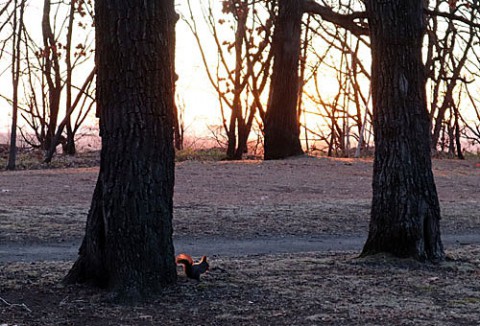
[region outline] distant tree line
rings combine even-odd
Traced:
[[[296,109],[303,147],[308,151],[321,148],[330,156],[359,156],[362,149],[368,149],[373,140],[372,107],[370,60],[371,47],[364,1],[354,0],[342,0],[334,2],[316,1],[305,1],[302,10],[300,30],[288,30],[297,36],[298,81],[293,82],[298,92]],[[217,91],[224,123],[229,118],[230,124],[223,123],[226,137],[227,157],[237,160],[245,149],[245,139],[249,139],[249,132],[256,129],[268,143],[267,106],[273,98],[275,87],[268,78],[273,72],[273,21],[282,19],[276,1],[257,1],[235,0],[223,1],[223,11],[218,10],[219,2],[204,0],[200,3],[204,9],[203,17],[194,17],[191,9],[194,2],[188,1],[189,12],[183,14],[184,21],[190,26],[202,54],[210,82]],[[423,47],[427,85],[428,109],[431,121],[431,146],[434,154],[446,153],[451,157],[463,158],[462,143],[479,144],[480,115],[478,89],[480,48],[473,46],[479,42],[480,23],[478,2],[469,1],[436,0],[427,2],[428,6],[423,8],[426,30]],[[220,55],[214,61],[206,58],[204,48],[213,39]],[[201,23],[207,24],[210,35],[198,32]],[[326,88],[326,83],[334,83],[337,91],[331,95],[331,84]],[[237,144],[242,144],[234,154],[233,149]]]
[[[12,93],[2,89],[0,96],[12,105],[11,146],[8,168],[12,170],[15,166],[15,149],[17,129],[26,143],[32,147],[42,149],[46,154],[46,160],[50,161],[57,145],[62,144],[64,153],[71,155],[76,153],[76,140],[79,130],[92,108],[95,100],[94,89],[94,70],[91,58],[93,53],[93,10],[91,1],[56,1],[44,0],[42,4],[41,19],[32,20],[35,16],[28,0],[11,0],[6,2],[0,10],[0,15],[5,22],[1,27],[0,35],[2,35],[0,56],[3,69],[11,57]],[[21,116],[26,124],[25,128],[18,128],[18,117]]]
[[[364,2],[359,0],[319,1],[301,1],[301,8],[297,9],[300,22],[282,32],[282,14],[277,1],[258,0],[189,1],[180,14],[194,35],[210,82],[218,95],[227,159],[241,159],[251,146],[265,146],[266,159],[322,150],[329,156],[359,156],[373,144],[372,101],[370,63],[371,44]],[[0,55],[3,79],[9,72],[12,88],[1,90],[0,96],[11,105],[11,128],[9,170],[15,167],[15,145],[19,136],[30,146],[45,151],[45,162],[50,162],[58,145],[62,145],[64,154],[74,155],[81,127],[95,103],[93,52],[93,4],[92,0],[58,1],[45,0],[41,2],[42,16],[35,24],[23,18],[31,16],[32,8],[27,0],[9,0],[0,6]],[[479,95],[480,50],[478,46],[480,29],[479,3],[475,1],[432,0],[423,9],[426,31],[423,41],[423,51],[427,81],[427,101],[431,127],[431,145],[433,154],[445,153],[451,157],[463,158],[463,144],[480,145],[480,99]],[[275,50],[279,61],[282,54],[293,56],[279,64],[286,69],[289,61],[292,66],[290,79],[278,79],[273,75]],[[176,148],[181,150],[184,136],[182,112],[176,111],[174,123]],[[291,117],[279,125],[275,117],[277,110],[291,111]],[[214,60],[206,54],[204,47],[212,42],[217,47],[218,55]],[[285,153],[275,154],[275,139],[290,149]],[[19,117],[25,122],[25,127],[18,129]],[[199,32],[206,23],[209,33]],[[288,82],[287,88],[281,87],[280,82]],[[288,25],[292,22],[289,12]],[[287,91],[293,96],[285,97]]]

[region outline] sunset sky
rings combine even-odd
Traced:
[[[179,79],[177,83],[178,92],[185,103],[186,111],[186,127],[191,126],[195,120],[195,129],[202,133],[202,125],[219,123],[221,121],[215,118],[218,114],[218,104],[216,96],[207,79],[205,74],[203,65],[198,52],[198,48],[189,29],[181,19],[177,25],[177,49],[176,68]],[[41,43],[41,28],[37,27],[41,25],[41,3],[36,1],[31,1],[29,5],[30,10],[26,20],[27,27],[33,36]],[[8,51],[0,63],[1,71],[5,72],[0,76],[1,88],[1,92],[7,96],[12,94],[11,79],[10,71],[7,68],[10,63],[11,57]],[[0,132],[5,132],[10,129],[11,119],[11,106],[5,101],[0,98]],[[88,74],[93,63],[83,65],[85,66],[81,69],[84,74]],[[78,39],[83,38],[83,35],[77,33]],[[184,10],[183,6],[178,6],[178,10]],[[94,123],[93,118],[88,123]],[[81,84],[82,80],[76,82]]]
[[[211,86],[206,74],[196,42],[186,23],[181,18],[177,24],[176,71],[179,77],[177,84],[177,92],[180,100],[185,103],[185,124],[187,135],[201,137],[210,136],[209,127],[221,125],[221,120],[217,94]],[[26,26],[30,33],[41,46],[41,17],[42,3],[38,1],[29,1],[26,19]],[[195,18],[198,17],[198,28],[204,35],[202,39],[207,56],[213,65],[217,55],[217,49],[211,38],[203,21],[202,14],[199,1],[192,1]],[[2,59],[0,66],[4,73],[0,76],[1,86],[1,92],[7,96],[12,95],[11,84],[11,76],[8,68],[11,58],[8,52]],[[0,132],[4,133],[9,131],[11,123],[11,106],[4,100],[0,98]],[[75,81],[78,85],[82,83],[84,78],[89,72],[94,62],[89,62],[76,72],[78,77]],[[324,86],[326,94],[333,93],[337,88],[334,76],[324,76],[325,80]],[[188,9],[185,1],[177,1],[176,10],[181,14],[188,15]],[[75,34],[78,40],[83,40],[86,32],[77,29]],[[219,13],[221,8],[221,2],[213,2]],[[95,118],[91,117],[87,123],[95,126]],[[25,125],[20,119],[19,126]],[[228,30],[231,35],[233,32]]]
[[[181,103],[185,103],[185,124],[187,137],[206,137],[211,136],[209,127],[221,125],[220,113],[217,94],[211,86],[206,74],[199,52],[198,47],[186,23],[180,18],[177,28],[176,71],[179,77],[177,84],[177,92]],[[31,0],[28,4],[26,21],[27,27],[32,36],[41,44],[41,14],[42,2],[37,0]],[[192,1],[195,16],[198,20],[198,26],[203,34],[202,39],[207,56],[213,65],[217,55],[217,49],[206,29],[200,8],[200,1]],[[334,73],[320,70],[323,95],[325,99],[331,98],[336,92],[339,86]],[[2,95],[11,96],[11,77],[8,68],[11,58],[8,51],[0,63],[0,71],[4,73],[0,77]],[[9,132],[11,121],[11,106],[4,100],[0,98],[0,133]],[[75,82],[78,86],[83,82],[83,78],[88,74],[93,64],[93,59],[88,63],[84,64],[78,73]],[[186,1],[177,1],[176,9],[180,14],[188,15]],[[308,119],[311,127],[319,123],[319,118],[311,115]],[[85,32],[77,29],[77,38],[83,40]],[[96,119],[92,117],[87,121],[87,125],[96,125]],[[365,53],[366,67],[369,67],[369,53]],[[213,2],[216,6],[217,11],[220,11],[221,1]],[[230,40],[233,31],[228,30]],[[20,127],[24,124],[21,120]],[[60,110],[64,113],[64,107]]]

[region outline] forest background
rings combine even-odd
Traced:
[[[275,4],[271,1],[185,1],[176,2],[176,11],[181,15],[177,25],[176,71],[178,75],[176,103],[177,107],[176,149],[189,148],[218,147],[225,149],[228,158],[241,158],[246,151],[254,155],[261,155],[263,148],[263,131],[272,63],[270,50]],[[63,153],[74,155],[78,149],[98,149],[99,143],[95,109],[93,62],[94,51],[93,10],[91,1],[43,1],[11,0],[1,4],[0,101],[0,118],[1,144],[11,142],[12,124],[17,126],[20,135],[14,141],[22,147],[37,148],[47,151],[63,143]],[[370,82],[370,53],[368,36],[344,26],[332,12],[353,16],[363,8],[361,0],[319,1],[322,6],[332,8],[331,12],[315,12],[315,6],[303,17],[297,113],[299,118],[302,148],[309,153],[346,157],[368,155],[373,142]],[[426,67],[428,103],[432,126],[432,146],[435,154],[462,158],[465,152],[477,153],[480,142],[480,62],[478,3],[474,1],[431,0],[427,11],[438,14],[428,16],[428,29],[424,43],[424,59]],[[246,141],[248,148],[240,148]]]

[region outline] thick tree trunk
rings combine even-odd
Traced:
[[[264,132],[265,136],[264,153],[264,159],[280,159],[303,154],[299,138],[300,130],[297,111],[297,102],[299,82],[298,72],[300,49],[301,23],[304,1],[294,0],[279,0],[279,13],[276,21],[272,45],[274,60],[273,70],[271,80],[270,96],[266,115]]]
[[[88,217],[85,237],[79,252],[80,256],[66,278],[67,282],[92,282],[98,286],[108,288],[120,298],[134,298],[156,292],[163,286],[176,281],[176,273],[172,235],[172,218],[174,173],[173,124],[174,116],[173,53],[176,16],[173,0],[132,2],[128,0],[105,0],[95,2],[96,31],[97,102],[102,143],[100,172]]]
[[[366,255],[385,252],[402,257],[411,257],[421,260],[439,261],[445,257],[440,235],[440,209],[431,167],[430,150],[429,117],[426,105],[424,68],[422,61],[422,43],[424,32],[423,0],[393,0],[389,1],[371,0],[366,2],[371,33],[372,55],[372,70],[373,120],[375,140],[375,155],[373,179],[373,199],[369,235],[361,255]]]

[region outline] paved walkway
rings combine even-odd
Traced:
[[[219,256],[233,256],[256,255],[306,252],[351,251],[360,252],[367,236],[339,236],[319,235],[317,236],[302,236],[266,237],[247,239],[230,239],[218,237],[213,237],[193,239],[181,238],[174,238],[174,242],[177,253],[184,252],[188,253],[195,257],[206,255],[210,257]],[[24,262],[69,260],[73,261],[77,256],[80,241],[64,243],[50,243],[25,245],[12,243],[0,245],[0,263],[20,261]],[[443,235],[442,239],[445,247],[449,248],[472,244],[480,244],[480,234],[460,234],[458,235]]]

